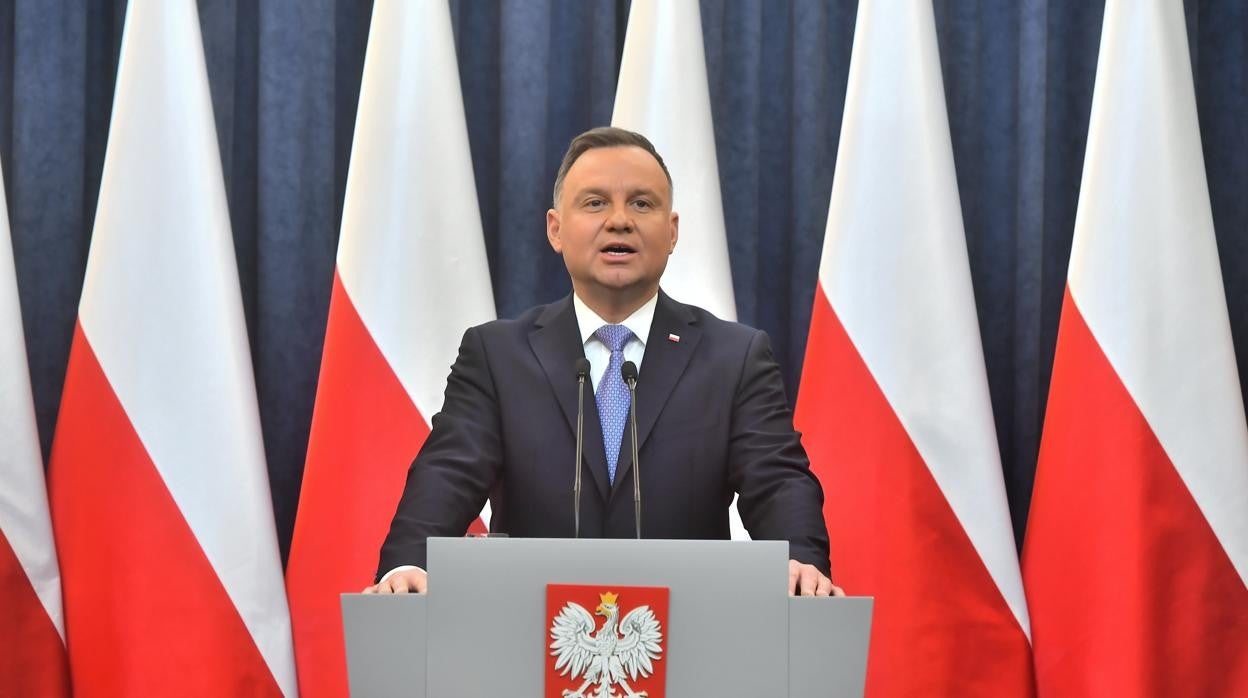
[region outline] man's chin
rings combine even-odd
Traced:
[[[639,300],[646,300],[658,290],[658,281],[644,278],[637,274],[621,274],[617,273],[596,275],[582,283],[574,283],[574,287],[583,300],[594,298],[613,303],[628,302]]]
[[[648,291],[657,288],[657,281],[645,278],[632,271],[626,272],[622,271],[599,275],[593,281],[593,285],[597,287],[600,292],[608,294],[616,294],[629,296],[638,295],[648,295]]]

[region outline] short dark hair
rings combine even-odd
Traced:
[[[644,136],[635,132],[615,127],[598,127],[582,133],[573,139],[559,167],[553,188],[553,204],[557,206],[562,187],[567,174],[577,159],[586,152],[592,149],[618,147],[639,147],[651,155],[657,161],[669,183],[669,192],[674,190],[672,178],[666,165],[652,143]]]

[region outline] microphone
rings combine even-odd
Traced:
[[[580,509],[581,503],[582,482],[584,402],[584,387],[586,379],[590,371],[589,361],[583,357],[579,357],[574,364],[577,377],[578,406],[576,423],[575,446],[576,457],[573,494],[574,498],[574,537],[579,538]]]
[[[636,534],[637,539],[641,539],[641,501],[639,472],[640,468],[636,416],[636,387],[638,375],[638,370],[633,361],[625,361],[621,367],[621,376],[629,388],[630,396],[629,412],[631,439],[631,449],[633,460],[634,488],[634,499]]]

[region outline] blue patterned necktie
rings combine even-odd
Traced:
[[[604,325],[593,334],[610,349],[610,362],[596,390],[596,402],[599,413],[608,468],[609,482],[614,482],[622,438],[630,404],[630,393],[621,375],[621,368],[624,362],[623,347],[634,335],[625,325]]]

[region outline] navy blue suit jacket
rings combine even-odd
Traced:
[[[790,557],[829,573],[828,537],[822,513],[823,496],[792,423],[780,373],[765,333],[677,302],[660,292],[637,383],[637,423],[640,446],[643,538],[728,539],[728,508],[735,491],[740,494],[738,509],[752,538],[789,540]],[[402,564],[426,566],[426,537],[462,535],[489,496],[492,514],[491,530],[517,537],[572,537],[577,391],[575,363],[584,351],[571,297],[531,309],[516,319],[491,322],[466,331],[448,381],[443,408],[432,420],[432,432],[410,468],[404,492],[381,552],[379,575]],[[609,484],[599,419],[591,387],[586,380],[581,537],[632,538],[635,534],[630,433],[626,428],[614,485]]]

